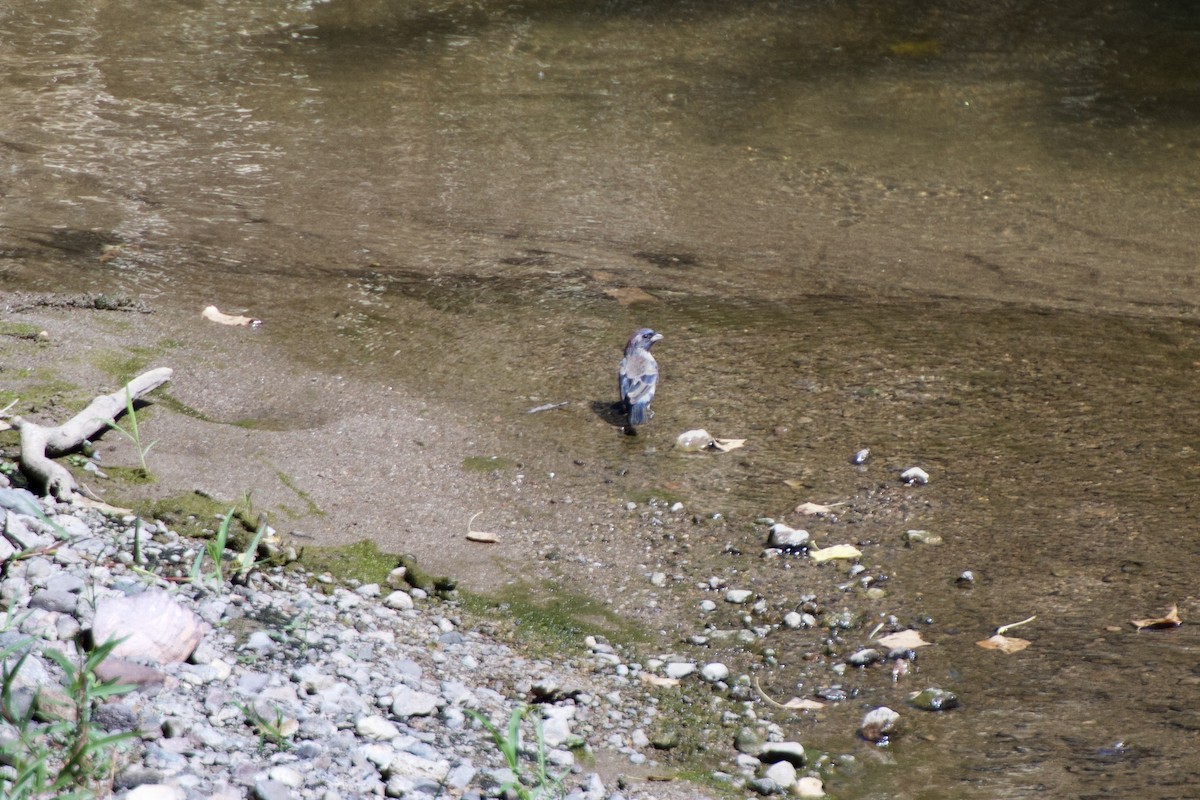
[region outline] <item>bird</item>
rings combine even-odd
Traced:
[[[618,373],[621,409],[627,413],[631,427],[644,424],[651,414],[649,406],[655,392],[658,375],[658,365],[650,350],[651,346],[662,339],[662,335],[649,328],[640,328],[631,335],[624,349],[624,356],[620,362]]]

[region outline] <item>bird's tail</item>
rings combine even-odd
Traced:
[[[630,404],[629,413],[629,418],[630,424],[635,426],[645,424],[648,418],[648,404],[638,403]]]

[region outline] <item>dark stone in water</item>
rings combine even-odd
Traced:
[[[830,687],[824,687],[818,688],[815,692],[816,696],[821,699],[830,702],[838,702],[846,700],[849,696],[845,689],[839,686],[834,686]]]
[[[883,660],[883,656],[876,650],[872,648],[864,648],[846,657],[846,663],[852,666],[865,668],[871,664]]]

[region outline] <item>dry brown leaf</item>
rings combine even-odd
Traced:
[[[1177,627],[1181,625],[1183,621],[1179,618],[1177,605],[1173,605],[1167,613],[1163,617],[1132,620],[1131,624],[1139,631],[1146,628],[1155,629]]]
[[[247,326],[256,327],[261,325],[261,321],[253,318],[242,316],[229,315],[219,311],[216,306],[208,306],[201,312],[204,318],[221,324],[233,326]]]
[[[829,560],[840,559],[852,559],[860,557],[862,555],[861,551],[849,544],[841,544],[815,550],[809,550],[809,557],[818,563],[822,563]]]
[[[615,299],[620,305],[625,306],[640,303],[654,303],[659,302],[658,298],[651,294],[637,287],[617,287],[603,290],[605,294]]]
[[[757,676],[753,680],[753,684],[756,690],[765,702],[772,706],[782,709],[795,710],[816,710],[824,707],[824,704],[818,701],[793,697],[784,703],[780,703],[769,696],[762,688],[758,681]]]
[[[470,541],[485,543],[496,543],[500,540],[497,534],[490,532],[473,530],[471,526],[475,519],[483,513],[482,511],[474,514],[468,522],[467,531],[465,538]]]
[[[804,698],[793,697],[781,705],[782,708],[796,710],[818,710],[824,708],[824,704],[815,700]]]
[[[1008,637],[997,634],[989,638],[975,643],[983,649],[996,650],[1008,654],[1019,652],[1029,646],[1032,642],[1014,637]]]
[[[899,649],[913,649],[933,644],[924,640],[919,632],[913,629],[907,629],[899,632],[893,633],[876,640],[877,643],[892,650]]]

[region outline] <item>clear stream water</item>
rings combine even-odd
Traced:
[[[655,406],[664,432],[699,426],[752,441],[743,455],[700,461],[596,432],[573,415],[497,415],[494,433],[527,459],[556,464],[571,491],[596,494],[597,475],[619,475],[618,486],[658,485],[737,520],[784,513],[800,500],[845,500],[873,573],[889,575],[892,614],[938,621],[939,644],[921,655],[922,680],[960,691],[964,711],[923,720],[873,767],[832,786],[840,797],[1193,797],[1200,782],[1196,628],[1134,635],[1127,622],[1179,603],[1185,618],[1196,613],[1198,314],[1200,307],[1200,11],[1185,2],[606,2],[104,2],[12,0],[0,8],[0,287],[18,289],[112,291],[183,309],[212,304],[270,320],[266,331],[289,356],[416,386],[481,418],[562,398],[608,399],[615,353],[630,329],[648,322],[663,331],[664,391]],[[798,571],[708,546],[689,552],[703,570],[752,570],[763,594],[792,596]],[[971,645],[993,627],[1038,613],[1037,646],[1005,660]],[[812,640],[777,653],[782,666],[763,677],[774,696],[793,694]],[[800,736],[852,730],[859,706],[798,722]],[[908,526],[943,532],[942,549],[904,549],[896,534]],[[894,472],[918,462],[936,477],[923,494],[895,486]],[[862,445],[874,450],[865,472],[846,461]],[[978,574],[975,589],[960,590],[953,578],[968,567]],[[757,552],[756,533],[733,531],[743,552]]]

